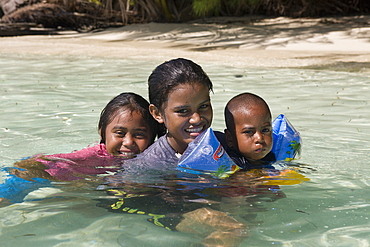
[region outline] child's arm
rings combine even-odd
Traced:
[[[40,158],[41,160],[42,156],[35,156],[30,158],[16,162],[13,167],[19,168],[21,169],[12,169],[11,173],[23,179],[27,180],[32,181],[36,178],[42,178],[50,180],[53,180],[53,178],[50,174],[45,171],[47,168],[44,164],[39,161],[35,160]]]

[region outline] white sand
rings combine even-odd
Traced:
[[[40,54],[115,57],[145,60],[158,60],[159,63],[177,57],[185,57],[200,63],[204,62],[238,66],[261,67],[282,67],[325,66],[331,68],[353,68],[357,71],[370,72],[370,16],[361,16],[359,17],[348,17],[325,19],[300,19],[278,18],[252,22],[247,18],[216,19],[217,23],[207,18],[207,22],[199,23],[169,24],[154,23],[129,25],[125,27],[108,29],[100,32],[88,33],[62,32],[58,35],[47,36],[37,35],[33,36],[5,37],[0,38],[0,53],[23,53]]]

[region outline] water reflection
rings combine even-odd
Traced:
[[[222,111],[226,102],[233,96],[241,92],[250,91],[266,99],[275,117],[283,112],[301,133],[303,140],[302,158],[296,162],[306,166],[298,165],[298,173],[311,180],[298,184],[278,184],[277,190],[273,184],[258,184],[267,179],[257,175],[253,178],[240,176],[237,187],[231,179],[223,180],[219,184],[207,176],[205,185],[217,184],[216,188],[211,187],[191,188],[194,181],[169,174],[167,178],[162,177],[138,176],[131,178],[131,184],[145,184],[147,192],[137,185],[128,186],[130,193],[147,195],[142,197],[123,198],[133,208],[144,205],[163,213],[160,206],[155,209],[153,201],[166,208],[194,207],[193,211],[204,207],[223,212],[227,212],[238,221],[248,226],[248,237],[240,246],[263,246],[273,244],[289,246],[320,246],[335,243],[352,246],[369,244],[368,197],[366,193],[370,183],[369,168],[370,113],[368,107],[369,76],[365,74],[289,69],[258,69],[225,67],[209,64],[201,64],[216,86],[212,100],[215,116],[212,128],[216,130],[224,130]],[[99,139],[96,125],[101,109],[109,99],[123,91],[132,91],[147,96],[146,81],[151,71],[157,64],[139,61],[92,59],[55,57],[0,57],[1,72],[0,99],[2,114],[0,121],[0,148],[1,167],[10,167],[20,158],[40,153],[66,153],[84,148]],[[185,246],[204,240],[194,234],[169,231],[147,222],[152,216],[126,212],[112,213],[113,209],[109,207],[123,197],[104,190],[96,190],[104,178],[95,181],[92,177],[87,177],[77,183],[55,183],[51,186],[32,191],[23,202],[0,208],[1,246],[65,246],[90,244],[94,246],[160,246],[164,245]],[[5,180],[5,172],[1,171],[1,181]],[[279,182],[294,180],[290,177]],[[198,224],[195,229],[203,229]]]
[[[264,222],[256,220],[257,214],[269,210],[266,204],[286,197],[284,193],[280,188],[280,184],[298,184],[310,180],[298,172],[288,164],[278,163],[280,168],[284,165],[285,169],[254,169],[249,171],[241,171],[225,179],[217,179],[209,175],[196,175],[179,172],[168,174],[159,173],[155,176],[147,173],[139,177],[121,174],[112,178],[108,178],[111,182],[104,186],[99,186],[100,189],[106,190],[109,196],[99,200],[98,206],[105,208],[111,212],[147,215],[149,221],[168,230],[194,234],[201,238],[200,242],[205,245],[210,244],[222,246],[236,246],[249,236],[250,229]]]
[[[143,175],[122,172],[113,175],[95,176],[84,174],[74,174],[73,180],[55,182],[45,181],[45,177],[40,181],[37,177],[39,167],[28,167],[28,171],[21,169],[19,174],[14,172],[20,170],[14,169],[10,172],[24,178],[17,178],[17,185],[21,187],[19,192],[26,193],[31,192],[31,197],[26,198],[26,202],[33,202],[28,210],[32,210],[49,205],[56,205],[61,208],[55,210],[55,214],[59,214],[61,209],[70,210],[81,214],[80,208],[92,207],[91,202],[94,201],[96,206],[111,212],[147,216],[146,220],[150,222],[155,226],[178,232],[195,235],[201,244],[216,244],[222,246],[236,246],[249,237],[249,231],[264,222],[256,219],[258,214],[269,210],[267,204],[286,197],[280,186],[299,184],[310,179],[302,175],[298,164],[280,162],[275,164],[278,169],[255,169],[248,171],[240,171],[226,179],[219,179],[208,174],[200,175],[189,174],[175,170],[149,170]],[[48,193],[37,196],[37,190],[42,192],[45,187]],[[98,166],[96,171],[101,171]],[[6,182],[12,178],[8,177]],[[31,170],[36,168],[36,172]],[[27,175],[32,174],[32,178]],[[82,213],[85,217],[87,213]]]

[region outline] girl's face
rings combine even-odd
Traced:
[[[160,123],[164,123],[168,131],[167,137],[170,144],[177,152],[182,153],[184,152],[190,142],[194,140],[200,133],[210,127],[212,121],[213,113],[209,93],[209,89],[205,86],[198,83],[186,84],[176,86],[169,94],[163,110],[159,111],[155,106],[151,105],[151,109],[155,108],[157,110],[151,111],[155,119]]]
[[[235,134],[234,136],[228,129],[226,133],[226,137],[229,146],[233,147],[235,149],[248,160],[253,163],[254,161],[259,160],[263,158],[271,151],[272,147],[272,136],[271,115],[269,111],[263,106],[256,106],[249,109],[245,109],[245,111],[234,114]]]
[[[133,158],[137,154],[142,152],[151,144],[152,134],[150,128],[147,123],[139,113],[135,111],[124,110],[119,112],[107,126],[105,131],[106,137],[105,143],[107,152],[115,156],[120,156],[126,158]]]

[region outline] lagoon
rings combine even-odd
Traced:
[[[239,93],[248,91],[260,95],[268,102],[274,118],[283,112],[301,134],[303,140],[302,155],[296,162],[302,165],[300,171],[309,181],[294,185],[283,185],[279,187],[286,197],[271,201],[259,196],[250,204],[244,203],[239,210],[255,212],[254,226],[250,229],[249,236],[240,246],[370,246],[369,204],[370,166],[370,121],[369,100],[368,96],[370,81],[368,74],[308,69],[234,67],[202,62],[201,65],[214,83],[214,93],[211,97],[215,115],[212,129],[223,130],[223,108],[229,99]],[[10,167],[18,159],[40,153],[47,154],[69,152],[83,148],[99,140],[97,125],[100,111],[111,98],[124,91],[136,92],[147,98],[147,77],[158,63],[138,60],[73,56],[0,54],[0,104],[2,111],[0,122],[0,167]],[[193,235],[177,232],[172,232],[147,222],[147,216],[134,214],[114,214],[96,206],[96,199],[102,197],[101,192],[85,187],[83,191],[64,190],[59,188],[45,188],[32,192],[24,202],[0,208],[0,246],[149,246],[188,246],[201,240]],[[1,171],[1,182],[5,179],[6,173]]]

